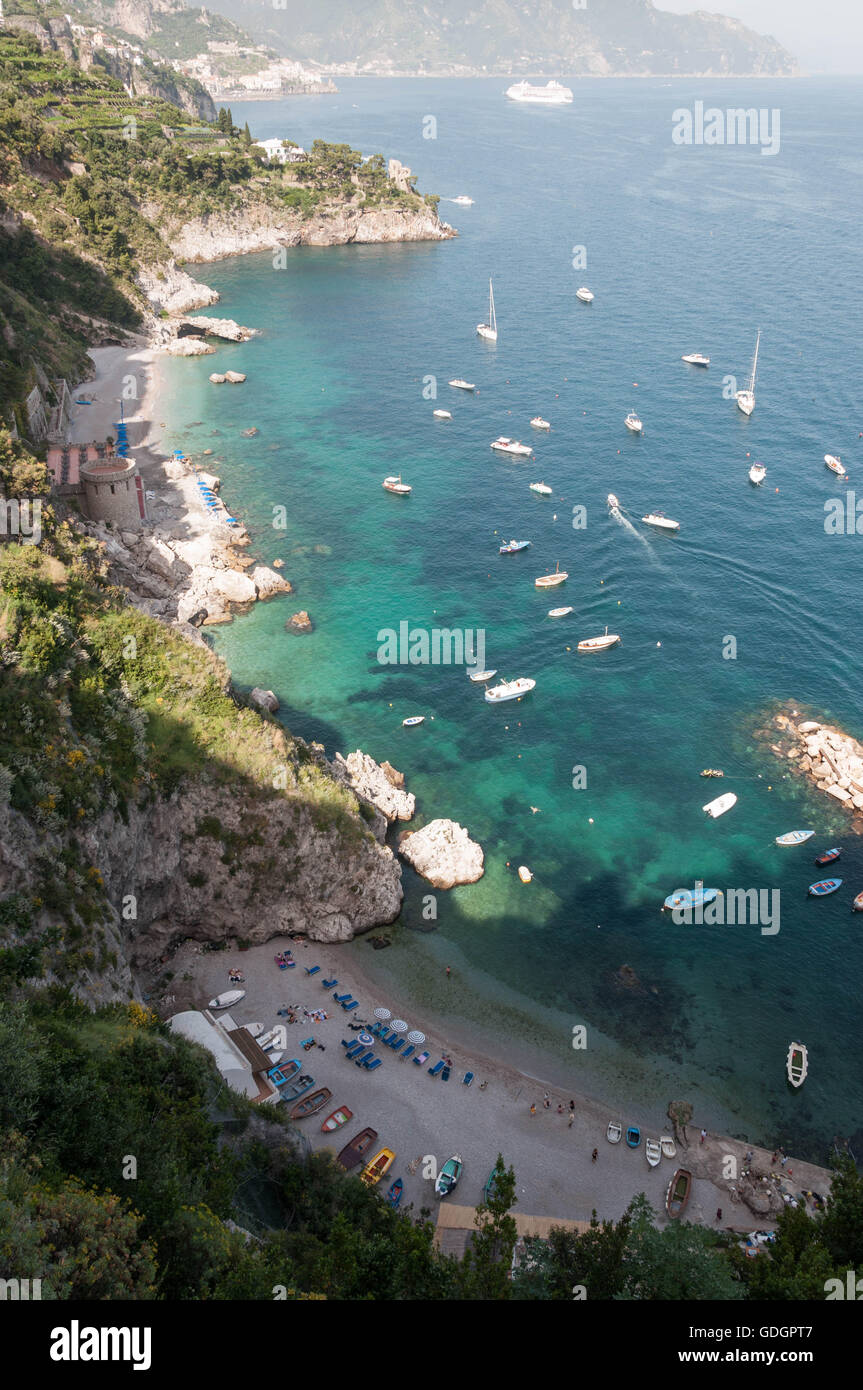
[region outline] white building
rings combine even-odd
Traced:
[[[273,1064],[248,1031],[238,1026],[230,1014],[222,1014],[218,1020],[208,1010],[179,1012],[168,1020],[168,1026],[171,1030],[204,1047],[211,1054],[222,1077],[233,1090],[256,1103],[278,1103],[280,1098],[278,1090],[266,1074]]]
[[[269,163],[277,162],[282,164],[299,162],[308,157],[305,150],[281,139],[273,138],[253,142],[265,151]]]

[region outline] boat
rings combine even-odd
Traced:
[[[676,1146],[672,1136],[662,1136],[659,1140],[663,1156],[670,1159],[676,1157]]]
[[[680,528],[680,523],[668,518],[661,512],[652,512],[642,517],[642,522],[659,529],[671,532],[677,532]]]
[[[815,864],[821,866],[833,862],[839,858],[841,854],[841,848],[835,847],[825,851],[814,860]]]
[[[353,1113],[348,1107],[339,1107],[328,1116],[321,1125],[321,1131],[325,1133],[332,1132],[339,1128],[352,1118]]]
[[[662,1154],[660,1143],[653,1139],[645,1139],[645,1153],[648,1164],[652,1167],[658,1166],[660,1162]]]
[[[806,1046],[797,1042],[793,1042],[789,1045],[786,1064],[786,1071],[788,1080],[794,1088],[799,1088],[805,1079],[808,1071],[808,1052]]]
[[[554,618],[559,618],[571,614],[575,609],[571,606],[565,606],[563,607],[555,608],[548,611],[548,616]]]
[[[559,561],[554,573],[549,575],[541,576],[535,579],[535,587],[540,588],[547,588],[554,587],[564,582],[568,579],[568,572],[559,570]]]
[[[500,436],[489,445],[493,450],[510,455],[522,457],[532,456],[533,451],[531,446],[525,445],[518,441],[504,436]]]
[[[516,102],[549,105],[571,104],[573,100],[572,90],[552,79],[544,86],[534,86],[523,80],[514,84],[506,90],[505,96],[509,99]]]
[[[612,1121],[608,1123],[606,1135],[608,1141],[613,1144],[619,1143],[622,1136],[622,1125],[618,1122]]]
[[[750,482],[757,486],[762,483],[766,475],[766,467],[758,461],[754,461],[750,467],[748,475]]]
[[[527,884],[532,881],[533,875],[529,868],[523,865],[518,867],[518,877],[522,883]]]
[[[333,1094],[329,1088],[322,1088],[308,1096],[292,1108],[289,1114],[290,1120],[298,1120],[316,1112],[323,1107]]]
[[[738,407],[746,416],[751,416],[755,406],[755,386],[758,355],[760,340],[760,329],[757,335],[756,345],[748,387],[735,393]]]
[[[832,878],[816,882],[809,886],[808,891],[808,896],[827,896],[837,891],[842,886],[842,880],[837,878]]]
[[[612,512],[619,511],[620,507],[619,501],[616,495],[610,492],[607,496],[607,504]]]
[[[531,541],[520,541],[512,540],[499,547],[499,552],[501,555],[520,552],[530,547]]]
[[[546,496],[552,494],[553,489],[548,485],[543,482],[529,484],[531,490],[540,495]]]
[[[702,809],[705,813],[713,818],[717,818],[721,816],[731,809],[736,804],[738,797],[733,793],[726,793],[703,806]]]
[[[450,200],[455,204],[466,206],[474,205],[474,200],[466,195],[459,195]]]
[[[386,1195],[386,1202],[396,1210],[399,1206],[403,1195],[404,1187],[402,1178],[397,1178],[391,1185]]]
[[[632,432],[637,434],[641,434],[643,430],[643,425],[641,420],[634,411],[630,411],[625,418],[624,422],[627,428]]]
[[[489,307],[488,322],[477,325],[476,331],[478,335],[487,340],[496,342],[498,335],[496,321],[496,315],[494,302],[492,282],[490,278],[489,283]]]
[[[583,652],[592,652],[604,650],[618,644],[621,640],[620,635],[616,634],[609,634],[607,626],[605,632],[602,636],[586,639],[584,639],[578,643],[577,650]]]
[[[403,483],[400,475],[387,477],[383,482],[383,488],[393,494],[405,496],[409,494],[412,490],[411,486]]]
[[[402,724],[403,727],[414,727],[424,722],[426,716],[413,716],[403,719]]]
[[[716,778],[724,776],[724,771],[720,769],[706,768],[701,771],[700,776],[708,778]]]
[[[475,384],[460,378],[449,380],[448,385],[451,387],[471,392],[476,390]]]
[[[629,1147],[636,1148],[640,1145],[641,1140],[640,1129],[636,1126],[629,1126],[626,1131],[626,1142]]]
[[[702,353],[695,352],[683,355],[681,360],[688,364],[695,365],[702,367],[708,367],[710,363],[710,358]]]
[[[288,1062],[280,1065],[275,1065],[269,1069],[267,1074],[275,1081],[277,1085],[283,1085],[292,1080],[301,1069],[301,1065],[298,1059],[293,1059]],[[278,1074],[276,1078],[274,1072]]]
[[[676,1218],[681,1216],[690,1197],[693,1179],[690,1171],[681,1168],[675,1172],[668,1186],[666,1197],[666,1210],[669,1217]]]
[[[837,456],[827,454],[823,457],[826,467],[839,476],[845,478],[848,476],[845,469],[840,460]]]
[[[795,845],[804,842],[814,836],[815,832],[812,830],[796,830],[782,835],[775,839],[776,844],[782,846]]]
[[[395,1152],[387,1148],[382,1148],[370,1161],[365,1167],[360,1175],[360,1179],[366,1186],[371,1187],[377,1184],[389,1169],[394,1161],[395,1157]]]
[[[457,1184],[461,1175],[463,1167],[463,1160],[459,1154],[455,1154],[444,1163],[437,1178],[435,1185],[435,1194],[442,1198],[450,1194]]]
[[[591,303],[595,298],[594,293],[587,287],[580,287],[576,292],[576,298],[585,303]]]
[[[433,413],[434,418],[445,420],[452,420],[452,413],[445,409],[435,409]]]
[[[245,991],[240,989],[235,989],[223,993],[210,1000],[207,1007],[212,1010],[220,1010],[233,1006],[245,997]]]
[[[487,1206],[496,1194],[498,1173],[497,1165],[495,1165],[485,1183],[483,1189],[483,1201]]]
[[[244,1025],[243,1026],[248,1033],[254,1038],[259,1037],[264,1031],[264,1025],[260,1022],[251,1022]]]
[[[490,703],[501,703],[520,698],[534,689],[537,681],[529,678],[519,678],[511,681],[505,681],[495,687],[487,688],[484,693],[485,700]]]
[[[550,422],[549,422],[540,416],[531,417],[530,425],[535,428],[541,430],[551,430]]]
[[[863,911],[863,892],[856,895],[852,903],[852,911]]]
[[[344,1169],[349,1170],[357,1165],[361,1159],[378,1137],[378,1133],[375,1129],[368,1127],[359,1132],[340,1152],[337,1157],[337,1161]]]
[[[497,673],[495,669],[489,669],[469,673],[469,681],[476,683],[482,682],[493,678]]]
[[[699,906],[704,906],[714,901],[720,895],[720,890],[713,888],[698,888],[694,889],[682,889],[676,890],[663,901],[663,910],[688,909]]]

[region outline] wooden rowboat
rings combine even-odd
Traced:
[[[676,1157],[676,1146],[672,1136],[662,1136],[660,1139],[660,1144],[663,1156],[670,1159]]]
[[[357,1165],[371,1146],[378,1139],[378,1133],[375,1129],[368,1127],[357,1134],[338,1154],[337,1161],[344,1169],[349,1170]]]
[[[666,1209],[669,1217],[676,1218],[680,1217],[686,1206],[691,1193],[692,1181],[692,1173],[682,1168],[676,1171],[669,1184],[666,1197]]]
[[[325,1105],[332,1095],[331,1089],[322,1088],[308,1096],[299,1102],[289,1111],[290,1120],[298,1120],[316,1112]]]
[[[352,1118],[352,1111],[346,1107],[340,1107],[329,1115],[321,1125],[322,1132],[332,1132],[340,1127]]]
[[[654,1167],[658,1165],[660,1161],[662,1153],[659,1142],[653,1139],[645,1139],[645,1152],[647,1161],[650,1167]]]
[[[606,1136],[609,1142],[615,1144],[619,1143],[622,1136],[622,1125],[618,1122],[613,1121],[608,1124]]]
[[[378,1183],[394,1162],[395,1154],[392,1150],[383,1147],[366,1166],[360,1176],[361,1181],[367,1186],[371,1187]]]
[[[793,1041],[789,1046],[786,1065],[787,1077],[792,1086],[799,1088],[805,1080],[808,1070],[808,1052],[806,1046]]]

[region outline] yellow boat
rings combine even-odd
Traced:
[[[382,1148],[374,1157],[363,1170],[360,1176],[363,1183],[370,1187],[378,1183],[394,1162],[395,1152],[387,1148]]]

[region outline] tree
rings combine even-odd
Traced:
[[[517,1233],[516,1223],[510,1212],[517,1199],[515,1195],[516,1180],[513,1168],[506,1169],[502,1155],[498,1154],[483,1201],[477,1206],[475,1214],[475,1230],[462,1262],[461,1281],[464,1296],[472,1299],[497,1300],[510,1298],[510,1276]]]
[[[552,1228],[547,1240],[531,1239],[526,1242],[525,1258],[514,1276],[514,1295],[521,1299],[572,1300],[576,1289],[582,1288],[590,1300],[606,1300],[621,1296],[624,1288],[624,1260],[632,1219],[629,1211],[616,1223],[607,1219],[600,1223],[594,1210],[588,1231],[580,1232],[561,1227]]]
[[[252,138],[248,122],[246,122],[243,129],[242,141],[245,147],[248,148],[252,145]]]
[[[820,1224],[822,1238],[836,1265],[849,1265],[863,1271],[863,1179],[850,1155],[841,1155],[834,1162],[836,1170],[825,1212]]]

